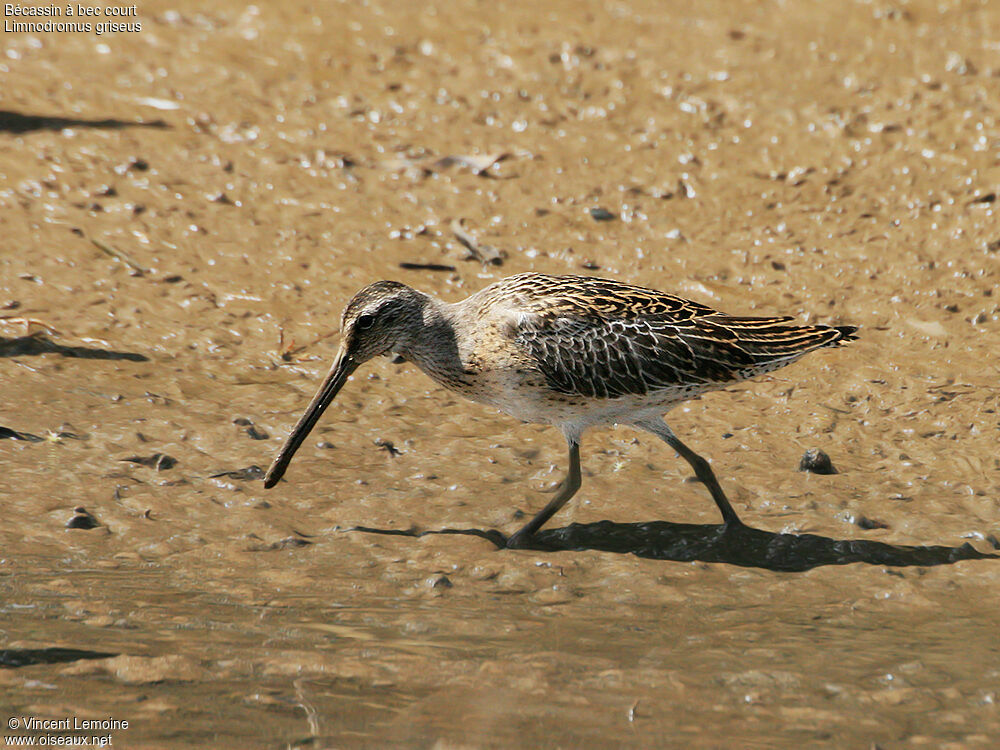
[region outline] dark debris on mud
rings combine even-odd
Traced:
[[[121,459],[119,461],[133,463],[150,468],[154,468],[158,471],[169,470],[178,464],[178,460],[166,454],[157,452],[149,456],[133,456]]]
[[[38,356],[44,354],[53,353],[68,357],[88,359],[121,360],[140,362],[146,362],[150,359],[142,354],[131,352],[118,351],[92,347],[74,346],[69,346],[57,343],[53,341],[41,332],[13,338],[0,337],[0,357]]]

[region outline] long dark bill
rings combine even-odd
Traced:
[[[264,487],[270,489],[280,480],[295,453],[348,378],[358,365],[341,349],[329,373],[265,475]]]

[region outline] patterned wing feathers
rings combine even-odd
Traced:
[[[543,373],[549,385],[559,392],[595,398],[610,398],[686,386],[713,387],[776,369],[813,350],[854,338],[852,328],[789,325],[788,318],[737,318],[718,314],[679,320],[657,315],[630,319],[558,314],[549,313],[525,318],[516,336]]]
[[[742,317],[725,315],[705,305],[668,294],[607,279],[529,273],[512,276],[483,291],[481,303],[516,310],[516,324],[508,331],[543,374],[549,386],[560,393],[595,398],[610,398],[676,388],[709,388],[774,370],[815,349],[854,339],[854,327],[796,326],[790,317]]]

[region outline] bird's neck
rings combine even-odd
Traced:
[[[459,349],[456,327],[457,319],[453,306],[429,296],[422,311],[424,325],[411,329],[410,334],[400,341],[395,351],[434,379],[446,385],[453,385],[462,379],[464,369]]]

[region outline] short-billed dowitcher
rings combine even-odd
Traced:
[[[625,423],[657,435],[682,456],[709,490],[727,526],[741,523],[707,462],[679,440],[661,416],[673,406],[696,395],[780,368],[813,350],[855,339],[854,326],[795,325],[790,317],[736,317],[672,295],[607,279],[525,273],[506,278],[453,305],[394,281],[379,281],[359,291],[342,312],[340,346],[331,370],[266,474],[265,487],[273,487],[284,473],[295,452],[356,367],[378,355],[398,354],[442,385],[476,402],[488,404],[525,422],[552,424],[561,430],[569,447],[569,470],[555,497],[506,542],[508,547],[525,547],[535,532],[572,497],[581,485],[580,438],[588,426]]]

